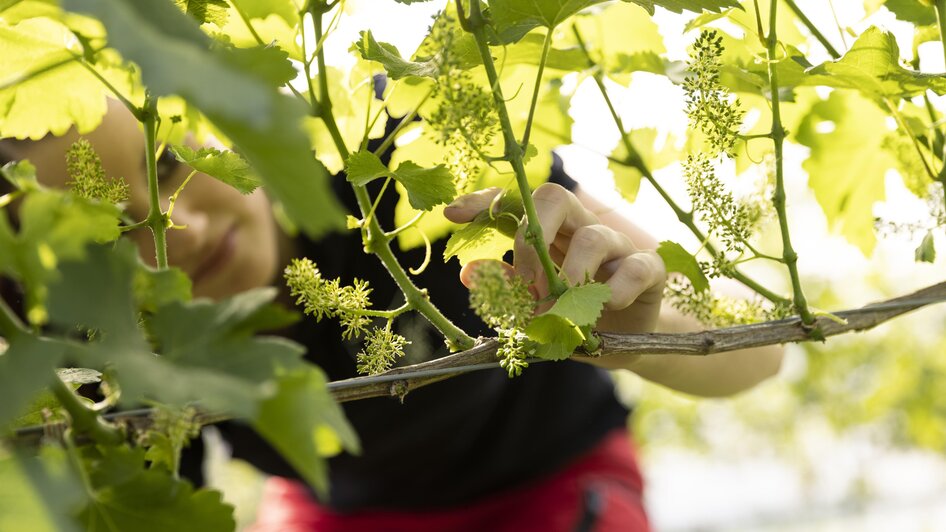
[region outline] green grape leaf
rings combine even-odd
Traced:
[[[228,54],[226,58],[229,63],[247,72],[251,72],[274,86],[281,86],[295,78],[298,73],[289,60],[289,55],[287,51],[275,46],[254,46],[245,48],[227,47]]]
[[[268,123],[273,109],[270,87],[254,76],[248,75],[229,63],[223,51],[211,52],[211,39],[203,33],[195,22],[168,2],[141,2],[129,0],[64,0],[63,5],[66,9],[88,13],[98,18],[107,29],[109,44],[141,67],[142,82],[157,96],[177,94],[192,102],[207,114],[218,114],[239,119],[259,127]],[[152,50],[162,50],[156,55]]]
[[[457,193],[452,174],[444,165],[438,165],[432,168],[424,168],[411,161],[406,161],[401,163],[393,173],[393,177],[407,189],[409,201],[412,207],[419,210],[429,211],[435,206],[448,203],[454,200]]]
[[[599,283],[587,283],[587,284],[571,287],[563,293],[549,310],[533,319],[524,331],[528,337],[542,345],[536,351],[536,356],[553,360],[561,360],[570,356],[586,338],[580,327],[594,325],[598,320],[605,303],[610,299],[611,294],[609,286]]]
[[[61,342],[25,334],[12,338],[8,338],[9,344],[6,351],[0,354],[0,388],[4,390],[3,399],[0,403],[0,428],[6,428],[11,421],[26,413],[27,406],[55,379],[55,368],[61,365],[67,354],[68,346]]]
[[[277,15],[289,24],[294,26],[299,23],[298,9],[292,0],[230,0],[236,8],[240,10],[248,19],[265,19],[271,14]]]
[[[444,253],[444,260],[448,260],[453,257],[457,257],[462,266],[473,260],[484,259],[492,259],[501,260],[505,253],[513,248],[514,237],[518,224],[516,220],[503,216],[492,218],[487,214],[481,213],[476,219],[452,234],[446,245]]]
[[[342,409],[334,400],[328,390],[325,376],[318,368],[311,367],[282,375],[278,380],[276,393],[260,405],[260,410],[253,422],[254,428],[276,448],[308,483],[323,497],[327,494],[328,486],[327,470],[324,457],[336,454],[343,449],[354,454],[360,453],[360,444],[356,434],[344,416]]]
[[[489,7],[492,20],[501,42],[506,44],[518,41],[527,33],[537,27],[544,27],[550,30],[554,28],[569,17],[585,8],[602,2],[604,0],[491,0]]]
[[[74,125],[80,134],[87,133],[99,125],[107,110],[105,86],[77,62],[69,60],[82,53],[78,47],[68,48],[63,44],[72,41],[72,33],[65,25],[45,17],[25,19],[11,26],[0,25],[0,57],[4,58],[0,66],[0,136],[39,140],[48,134],[63,135]],[[40,75],[29,77],[30,73],[47,66],[63,64]]]
[[[709,289],[709,283],[698,263],[695,257],[688,252],[679,244],[669,241],[662,241],[656,251],[664,262],[667,272],[677,272],[683,274],[689,280],[696,291],[701,292]]]
[[[457,193],[452,175],[443,164],[430,168],[424,168],[411,161],[401,162],[395,170],[389,170],[376,155],[368,151],[360,151],[351,155],[347,162],[347,179],[355,185],[362,186],[375,179],[382,177],[390,177],[398,181],[406,189],[411,206],[415,209],[427,211],[438,205],[448,203],[454,199]]]
[[[0,454],[0,501],[0,530],[40,532],[79,532],[73,518],[74,509],[86,503],[88,496],[70,463],[65,450],[59,446],[47,445],[40,449],[38,455],[32,456],[24,453]]]
[[[223,501],[221,493],[207,489],[194,490],[189,482],[174,478],[170,473],[160,469],[145,469],[145,449],[122,446],[109,447],[99,446],[82,448],[94,495],[78,517],[85,530],[133,530],[142,532],[179,531],[205,532],[211,530],[233,530],[236,525],[233,515],[233,507]]]
[[[936,253],[933,232],[929,230],[924,237],[920,245],[915,249],[915,258],[916,262],[921,262],[934,263],[936,258]]]
[[[317,238],[329,231],[344,228],[344,211],[338,202],[330,185],[328,172],[321,162],[311,156],[309,138],[300,130],[299,119],[304,113],[299,103],[281,95],[275,95],[275,115],[271,123],[265,128],[256,128],[245,122],[218,115],[207,116],[235,145],[263,180],[267,192],[284,208],[290,219],[310,237]]]
[[[683,152],[675,147],[673,137],[668,137],[663,140],[663,145],[658,149],[654,149],[658,139],[658,131],[652,128],[642,128],[631,131],[628,135],[631,145],[645,167],[652,172],[668,165],[681,159]],[[627,201],[631,202],[635,201],[643,176],[637,168],[632,165],[633,160],[628,154],[624,141],[619,141],[611,155],[608,166],[614,175],[615,185],[618,190]]]
[[[884,199],[884,176],[886,171],[896,165],[896,160],[884,147],[886,138],[890,132],[887,123],[887,114],[872,102],[854,92],[834,90],[828,99],[815,104],[799,125],[795,137],[798,142],[810,148],[810,156],[802,165],[809,175],[809,184],[826,215],[830,227],[838,231],[869,257],[876,242],[872,210],[873,203]],[[831,124],[834,128],[829,132],[822,132],[821,124]]]
[[[631,8],[620,3],[615,3],[586,16],[575,17],[574,23],[582,37],[585,45],[591,52],[596,62],[606,74],[624,84],[628,83],[628,76],[619,76],[637,71],[644,71],[660,74],[666,73],[668,62],[662,57],[667,51],[656,23],[651,17],[643,16],[638,9]],[[564,34],[566,41],[580,51],[579,41],[568,32]],[[575,70],[583,70],[588,68],[588,60],[582,52],[584,63]],[[628,39],[626,35],[634,35],[634,39]]]
[[[63,191],[53,190],[36,190],[27,194],[20,208],[20,232],[14,236],[5,219],[0,222],[0,265],[0,269],[23,283],[26,294],[26,316],[31,323],[41,324],[46,322],[47,314],[44,306],[48,284],[59,276],[58,265],[61,261],[81,258],[84,254],[85,245],[91,242],[108,242],[119,238],[119,210],[113,205],[85,200]]]
[[[310,156],[308,139],[299,128],[306,106],[278,93],[275,86],[255,74],[241,70],[236,61],[223,50],[211,51],[210,40],[193,21],[170,4],[163,2],[132,2],[128,0],[64,0],[65,7],[92,13],[99,18],[109,32],[109,43],[141,67],[143,82],[157,95],[178,94],[200,109],[215,126],[228,137],[259,173],[270,193],[284,208],[289,217],[311,237],[316,238],[329,230],[342,228],[344,214],[330,190],[326,169]],[[152,50],[163,50],[159,55]]]
[[[715,12],[705,12],[691,19],[684,27],[684,33],[687,33],[695,29],[700,28],[714,21],[726,18],[733,9],[726,9]]]
[[[145,316],[149,337],[157,344],[160,357],[154,355],[139,325],[133,294],[133,284],[138,266],[137,254],[133,244],[121,241],[112,249],[89,247],[86,261],[61,264],[62,280],[50,286],[49,301],[50,321],[71,329],[77,324],[97,330],[97,340],[83,345],[77,361],[86,367],[101,368],[107,365],[114,369],[122,385],[121,402],[134,405],[145,398],[179,406],[198,401],[208,409],[227,412],[247,420],[255,415],[260,401],[272,393],[273,381],[280,372],[300,366],[303,348],[283,338],[254,336],[261,326],[276,327],[292,322],[295,316],[271,310],[269,306],[276,289],[260,289],[242,293],[217,303],[204,300],[189,302],[174,301],[161,307],[151,316]]]
[[[577,326],[592,326],[597,322],[604,305],[610,299],[611,293],[609,287],[605,284],[593,282],[571,287],[559,297],[554,305],[545,313],[558,315],[567,318]]]
[[[683,13],[683,11],[688,11],[696,13],[701,13],[707,11],[718,13],[725,9],[732,8],[742,8],[737,0],[622,0],[625,2],[630,2],[638,5],[642,7],[652,16],[655,12],[655,7],[661,7],[675,13]]]
[[[196,378],[179,378],[177,383],[164,383],[165,389],[160,392],[168,401],[182,404],[188,400],[198,400],[209,408],[228,411],[245,419],[253,418],[261,401],[269,396],[273,381],[281,372],[302,366],[301,356],[304,350],[293,342],[277,337],[253,336],[261,327],[275,328],[293,323],[298,315],[272,310],[270,304],[276,294],[275,289],[268,288],[244,292],[217,303],[201,300],[188,303],[172,303],[161,308],[150,321],[149,328],[157,341],[163,359],[183,372],[213,375],[201,385]]]
[[[927,89],[941,95],[946,94],[946,75],[921,73],[900,66],[899,49],[893,34],[875,27],[870,27],[859,36],[850,49],[840,59],[823,63],[807,70],[809,74],[817,76],[810,84],[826,85],[837,88],[848,88],[857,90],[871,98],[891,98],[910,97],[923,94]]]
[[[390,176],[391,172],[378,157],[369,151],[359,151],[351,155],[346,163],[346,172],[348,181],[358,186],[363,186],[376,178]]]
[[[871,0],[864,3],[868,11],[873,11],[882,5],[894,14],[898,20],[912,23],[918,26],[937,25],[936,12],[931,2],[920,0]]]
[[[299,34],[300,20],[293,7],[293,13],[288,20],[283,16],[274,12],[268,12],[255,17],[246,16],[254,31],[250,30],[241,14],[242,10],[233,9],[230,13],[229,20],[214,37],[219,42],[228,42],[237,48],[269,48],[283,51],[292,59],[300,62],[304,60],[301,48],[297,40]],[[231,2],[235,5],[246,5],[246,0]],[[258,0],[248,0],[253,3]]]
[[[192,17],[200,24],[211,23],[221,27],[226,23],[228,16],[228,4],[226,0],[174,0],[176,5],[187,14]]]
[[[516,192],[506,191],[501,199],[492,209],[492,214],[487,211],[480,212],[471,222],[453,233],[447,243],[444,252],[444,261],[456,256],[462,266],[476,259],[492,259],[501,260],[504,254],[513,248],[514,239],[523,211],[520,197]]]
[[[395,80],[410,76],[436,78],[439,73],[439,63],[434,59],[418,62],[404,60],[395,46],[390,44],[376,41],[370,31],[361,31],[359,40],[352,45],[351,50],[358,51],[365,60],[378,62],[383,65],[388,76]]]
[[[204,173],[221,181],[231,186],[244,194],[249,194],[261,185],[258,177],[254,175],[245,159],[235,152],[229,151],[222,151],[209,147],[204,147],[197,150],[182,145],[169,147],[172,154],[181,162],[200,172]]]
[[[164,270],[157,270],[140,263],[133,278],[133,294],[138,308],[146,312],[154,313],[160,307],[175,302],[190,302],[192,290],[192,283],[189,277],[179,268],[171,268]]]
[[[580,328],[568,319],[559,315],[546,313],[534,318],[524,331],[528,337],[539,344],[536,349],[535,355],[540,358],[557,361],[566,359],[571,356],[576,348],[584,341],[585,337]]]
[[[34,165],[27,160],[9,162],[0,168],[0,176],[6,180],[17,190],[24,191],[28,191],[40,188],[36,175],[36,169]]]

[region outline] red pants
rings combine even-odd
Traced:
[[[351,514],[339,514],[320,506],[309,497],[305,488],[295,481],[274,476],[267,481],[255,524],[249,528],[249,532],[294,532],[315,531],[338,532],[560,532],[647,532],[649,527],[642,503],[642,480],[626,430],[620,429],[611,433],[594,448],[557,472],[524,485],[458,507],[428,511],[373,511]]]

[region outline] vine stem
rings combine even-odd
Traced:
[[[940,34],[940,38],[944,52],[944,56],[946,56],[946,0],[935,0],[934,6],[937,16],[937,21]]]
[[[450,349],[468,349],[474,345],[474,339],[453,323],[432,303],[426,290],[422,290],[414,284],[391,250],[389,242],[376,217],[367,220],[372,204],[366,186],[352,185],[362,217],[366,219],[365,248],[378,257],[404,295],[408,305],[422,315],[444,335]],[[338,152],[342,159],[347,161],[351,155],[339,131],[334,118],[327,80],[323,47],[319,47],[317,53],[317,61],[319,72],[319,101],[312,100],[313,109],[318,109],[318,116],[322,119],[332,138]],[[316,39],[320,42],[324,39],[322,23],[322,15],[328,11],[327,4],[314,2],[309,7],[312,16]],[[307,76],[310,93],[314,93],[311,76]]]
[[[813,340],[811,336],[799,328],[799,317],[689,333],[642,333],[630,334],[600,333],[601,347],[596,359],[619,355],[706,356],[729,351]],[[482,339],[475,347],[462,352],[410,366],[396,368],[380,374],[329,382],[327,386],[337,401],[342,402],[378,397],[400,397],[417,388],[465,373],[500,367],[495,354],[499,345],[495,339]],[[946,301],[946,283],[939,283],[902,296],[853,309],[831,312],[833,318],[819,317],[819,324],[825,337],[867,330],[914,310]],[[103,418],[120,423],[134,433],[148,430],[155,409],[144,408],[107,414]],[[17,442],[24,444],[39,443],[41,437],[51,428],[48,424],[17,429],[13,435]],[[195,420],[204,425],[231,419],[227,414],[200,412]],[[545,362],[545,359],[527,359],[530,364]]]
[[[75,432],[86,435],[99,444],[112,445],[121,443],[125,437],[122,430],[101,418],[98,413],[84,405],[76,394],[56,375],[51,386],[51,391],[61,405],[68,413],[72,422],[72,426]]]
[[[541,87],[541,82],[550,50],[552,38],[552,30],[550,29],[546,32],[534,88],[527,120],[521,143],[524,149],[528,147],[533,121],[537,105],[538,98]]]
[[[168,269],[166,234],[168,226],[168,216],[161,210],[156,162],[156,133],[158,116],[156,98],[148,93],[141,115],[141,119],[144,127],[145,143],[145,154],[149,200],[149,213],[146,219],[146,224],[152,231],[155,247],[156,266],[159,270]]]
[[[794,0],[785,0],[785,2],[791,10],[821,44],[832,57],[834,59],[839,59],[841,55],[803,12],[797,5]]]
[[[0,334],[8,340],[12,340],[16,337],[25,334],[29,334],[29,331],[7,304],[3,298],[0,298]]]
[[[622,120],[616,110],[605,86],[600,72],[596,71],[592,76],[608,108],[628,154],[628,160],[623,161],[608,157],[614,162],[634,168],[646,179],[662,198],[675,214],[680,222],[687,227],[713,258],[719,258],[721,254],[702,231],[696,226],[692,212],[684,211],[670,196],[656,179],[633,145],[627,133]],[[787,304],[790,300],[776,294],[734,267],[730,276],[771,302],[777,304]],[[589,61],[589,66],[593,66],[589,52],[577,27],[572,28],[580,47]]]
[[[474,36],[487,76],[502,128],[505,147],[505,158],[512,166],[521,195],[527,219],[525,239],[535,249],[547,279],[550,294],[555,297],[561,295],[567,288],[566,283],[558,276],[556,267],[549,253],[549,247],[545,241],[529,185],[522,159],[523,149],[515,137],[493,59],[488,44],[486,34],[486,23],[479,0],[470,0],[470,16],[466,19],[465,28]],[[459,0],[457,4],[462,14],[462,6]]]
[[[797,266],[798,257],[792,246],[788,224],[786,205],[786,196],[784,184],[783,153],[783,145],[786,132],[781,123],[780,106],[780,97],[778,92],[777,51],[778,45],[776,29],[778,0],[770,0],[769,32],[766,39],[767,57],[767,66],[770,84],[770,93],[772,108],[772,137],[774,146],[776,181],[776,188],[773,199],[778,218],[783,247],[783,259],[789,271],[793,292],[794,306],[800,317],[804,326],[811,326],[816,321],[808,306],[807,301],[802,289]]]
[[[936,11],[938,26],[940,33],[940,39],[943,46],[944,56],[946,56],[946,0],[935,0],[934,5]],[[946,191],[946,163],[937,178],[936,178]],[[939,128],[935,128],[937,139],[942,139],[942,134]],[[929,103],[929,99],[927,98],[928,107],[932,105]],[[946,193],[944,193],[944,201],[946,201]]]

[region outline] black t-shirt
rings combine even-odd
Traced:
[[[606,372],[586,364],[566,361],[535,364],[524,371],[521,377],[510,379],[502,369],[479,371],[437,383],[408,393],[403,403],[393,398],[367,399],[344,404],[344,411],[362,440],[363,452],[359,457],[343,454],[329,460],[331,490],[329,505],[338,511],[441,508],[463,503],[517,485],[555,470],[591,447],[613,429],[625,426],[628,412],[615,398],[612,382]],[[346,234],[335,234],[317,243],[305,242],[302,253],[317,263],[324,276],[349,282],[355,277],[368,280],[373,288],[371,298],[375,308],[393,308],[401,304],[400,293],[378,260],[363,253],[359,235],[353,231]],[[432,261],[415,283],[428,289],[433,302],[455,323],[471,334],[491,335],[469,307],[467,290],[459,283],[457,261],[442,262],[443,242],[434,245]],[[322,367],[332,381],[355,376],[354,356],[359,345],[342,343],[337,322],[306,319],[287,335],[306,346],[308,359]],[[235,455],[269,473],[299,478],[292,468],[246,425],[226,422],[219,427]],[[443,345],[443,339],[420,317],[427,333],[413,336],[414,344],[427,340],[432,346]],[[564,173],[557,157],[550,180],[572,188],[575,184]],[[417,265],[423,260],[423,249],[399,254],[403,265]],[[378,216],[385,227],[392,227],[393,202],[383,203]],[[343,183],[336,190],[349,206],[355,205],[349,187]],[[193,460],[200,452],[187,455],[193,474]],[[436,356],[447,354],[442,346]]]

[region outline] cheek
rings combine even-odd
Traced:
[[[263,286],[271,283],[276,276],[278,265],[279,248],[277,228],[268,199],[259,191],[252,195],[243,197],[246,206],[244,222],[246,237],[244,241],[244,252],[248,258],[246,271],[243,272],[248,282],[252,282],[252,286]]]

